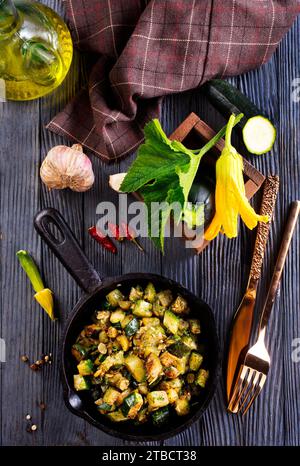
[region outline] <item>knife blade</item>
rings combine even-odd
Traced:
[[[247,347],[250,339],[257,291],[265,249],[270,230],[270,226],[273,216],[277,196],[279,188],[279,178],[275,175],[271,175],[266,178],[264,184],[260,214],[269,216],[270,220],[268,223],[259,222],[257,229],[256,237],[248,281],[246,291],[238,308],[234,315],[231,327],[227,361],[227,370],[226,387],[227,403],[230,400],[238,370],[239,365],[239,361]]]

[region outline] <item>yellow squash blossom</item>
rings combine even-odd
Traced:
[[[245,187],[243,177],[243,162],[242,158],[231,144],[231,135],[236,116],[231,115],[227,126],[225,138],[225,146],[216,164],[215,215],[211,223],[205,232],[204,238],[209,241],[215,238],[220,231],[230,238],[236,237],[238,230],[238,216],[240,215],[243,221],[250,230],[257,226],[258,221],[265,222],[269,222],[269,217],[264,215],[258,215],[250,205],[245,193]]]

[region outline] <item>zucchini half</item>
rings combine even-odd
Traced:
[[[213,105],[227,118],[232,114],[238,115],[243,112],[244,116],[238,124],[242,129],[243,139],[246,147],[249,152],[258,155],[263,154],[271,150],[276,138],[276,129],[269,119],[265,117],[255,104],[253,103],[242,93],[234,86],[227,81],[220,79],[213,79],[202,86],[203,91]]]

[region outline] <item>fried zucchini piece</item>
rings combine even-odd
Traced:
[[[124,300],[124,296],[120,290],[121,289],[116,288],[106,295],[106,298],[109,304],[113,307],[118,307],[119,301],[123,301]]]
[[[192,334],[199,334],[201,333],[201,329],[200,322],[198,319],[189,319],[188,322],[189,322],[190,330]]]
[[[77,367],[80,376],[87,376],[93,374],[94,369],[94,365],[92,361],[89,359],[85,360],[83,360],[79,363]]]
[[[135,316],[140,317],[151,317],[152,315],[152,310],[151,312],[152,306],[152,304],[144,300],[137,300],[132,311]]]
[[[177,415],[182,416],[189,414],[190,407],[189,404],[189,400],[184,396],[180,396],[175,402],[175,408]]]
[[[120,392],[114,388],[113,387],[109,387],[105,392],[103,396],[103,402],[113,406],[118,399]]]
[[[123,414],[121,410],[117,410],[110,413],[107,413],[107,418],[111,420],[113,422],[123,422],[128,420]]]
[[[121,407],[121,408],[123,415],[130,419],[134,419],[143,405],[143,398],[138,392],[134,392],[130,394],[123,400],[123,403]]]
[[[146,287],[144,294],[144,299],[149,302],[152,303],[153,303],[156,297],[156,291],[154,285],[150,281]]]
[[[149,411],[153,411],[157,409],[168,405],[169,404],[169,400],[166,392],[162,390],[158,391],[153,391],[148,393],[147,395],[147,399],[149,407]]]
[[[117,310],[111,313],[110,318],[110,322],[113,324],[121,323],[124,320],[125,316],[125,312],[121,309],[117,309]]]
[[[173,300],[173,296],[171,290],[166,290],[162,291],[157,294],[157,298],[158,298],[160,303],[164,308],[168,308],[171,304]]]
[[[169,407],[167,406],[165,406],[157,410],[152,413],[152,421],[154,425],[159,427],[168,422],[169,418]]]
[[[168,310],[164,312],[163,324],[167,329],[167,330],[173,334],[177,334],[178,333],[179,323],[179,318],[172,312]]]
[[[126,335],[122,334],[123,335],[119,335],[116,339],[120,344],[124,352],[128,351],[130,344],[130,343]]]
[[[203,361],[203,356],[199,353],[193,351],[190,356],[189,363],[189,367],[191,371],[198,371]]]
[[[186,345],[192,350],[196,350],[198,349],[198,345],[197,338],[193,335],[186,335],[182,337],[181,341]]]
[[[124,391],[129,387],[130,381],[119,372],[111,374],[106,374],[106,379],[109,384],[117,388],[122,391]]]
[[[136,287],[132,287],[130,291],[129,297],[129,301],[134,302],[143,298],[143,289],[140,287],[142,286],[137,285]]]
[[[130,301],[126,300],[121,300],[123,301],[119,301],[119,306],[121,309],[126,311],[129,310],[132,304]]]
[[[74,383],[74,389],[77,391],[89,390],[90,388],[90,380],[86,377],[79,374],[75,374],[73,377]]]
[[[130,355],[126,357],[124,361],[126,367],[136,381],[140,383],[144,381],[146,376],[146,372],[143,361],[138,356],[134,354],[130,354]]]
[[[124,365],[124,355],[123,351],[120,351],[108,356],[101,364],[98,370],[95,372],[94,376],[95,378],[104,376],[106,372],[107,372],[114,366]]]
[[[209,377],[209,371],[202,369],[200,369],[200,370],[196,377],[195,383],[201,387],[204,388],[206,384]]]
[[[179,315],[183,314],[187,314],[191,311],[190,310],[187,302],[182,296],[178,295],[171,307],[171,309],[175,314],[179,314]]]
[[[134,317],[129,320],[124,329],[126,336],[129,337],[133,336],[139,329],[140,325],[138,319]]]
[[[166,391],[168,398],[170,404],[175,403],[178,399],[178,395],[177,391],[173,388],[171,388]]]
[[[150,385],[154,383],[161,375],[163,370],[161,362],[158,356],[152,352],[148,356],[145,365],[147,374],[147,378],[148,382]]]

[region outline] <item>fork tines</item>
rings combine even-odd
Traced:
[[[246,365],[242,364],[239,371],[234,389],[228,406],[228,410],[234,413],[240,412],[244,415],[248,410],[256,398],[259,394],[266,380],[266,375]]]

